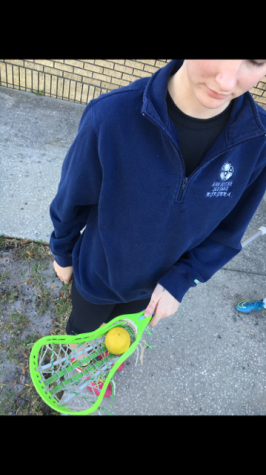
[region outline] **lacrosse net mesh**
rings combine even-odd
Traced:
[[[101,392],[104,383],[112,367],[120,357],[122,355],[117,355],[109,354],[105,345],[105,333],[99,338],[86,342],[85,344],[83,339],[73,350],[68,343],[50,343],[41,347],[38,356],[38,365],[36,369],[41,377],[40,381],[46,394],[50,393],[51,397],[56,399],[58,407],[64,406],[75,412],[85,411],[93,406],[96,402]],[[125,319],[116,322],[115,326],[121,326],[127,330],[130,336],[131,344],[135,342],[138,332],[136,325],[130,320]],[[136,365],[140,354],[141,365],[143,363],[143,359],[146,343],[143,339],[138,343]],[[115,383],[113,378],[111,378],[112,391],[111,404],[115,393]],[[97,411],[100,416],[102,410],[109,412],[106,408],[100,406]],[[102,406],[106,403],[103,397]]]

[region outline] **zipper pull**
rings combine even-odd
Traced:
[[[187,183],[188,179],[186,176],[183,180],[182,189],[183,192],[185,188]]]

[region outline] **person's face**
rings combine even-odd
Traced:
[[[189,84],[198,102],[204,107],[212,109],[217,109],[221,108],[233,99],[241,95],[254,87],[266,74],[266,60],[185,60],[184,64]]]

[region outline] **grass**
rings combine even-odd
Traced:
[[[30,92],[36,94],[37,96],[42,95],[43,95],[44,90],[39,90],[41,91],[37,90],[35,92],[32,88]]]
[[[29,274],[25,281],[26,270],[17,272],[15,284],[11,272],[4,269],[0,275],[0,364],[7,362],[16,369],[16,378],[13,384],[23,384],[23,388],[19,394],[6,384],[2,374],[0,378],[0,415],[13,414],[20,415],[60,415],[46,405],[38,395],[31,381],[28,364],[31,347],[43,335],[37,334],[27,317],[25,307],[25,303],[22,290],[23,286],[32,286],[36,298],[34,303],[37,310],[37,318],[41,317],[48,310],[52,315],[54,327],[53,334],[65,334],[66,323],[72,308],[71,293],[71,283],[67,285],[62,284],[59,298],[54,295],[52,288],[45,288],[44,283],[48,281],[42,273],[54,259],[49,246],[42,241],[31,241],[0,236],[0,250],[9,256],[9,267],[23,262],[28,264]],[[16,302],[20,303],[18,309],[12,308]]]

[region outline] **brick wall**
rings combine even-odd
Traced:
[[[79,103],[86,104],[93,98],[98,97],[101,93],[105,93],[122,86],[128,85],[133,81],[139,78],[152,75],[157,69],[165,65],[169,60],[102,60],[98,59],[86,60],[36,60],[0,60],[0,86],[8,87],[18,89],[29,92],[35,92],[42,91],[42,95],[48,96]]]
[[[157,69],[164,66],[169,60],[162,59],[160,60],[129,60],[125,59],[121,60],[112,59],[104,60],[96,59],[62,60],[58,59],[32,60],[0,60],[0,86],[23,90],[29,92],[33,92],[47,96],[84,104],[86,104],[93,98],[98,97],[101,93],[105,93],[122,86],[124,86],[139,78],[152,75]],[[250,91],[256,102],[266,109],[266,76]]]

